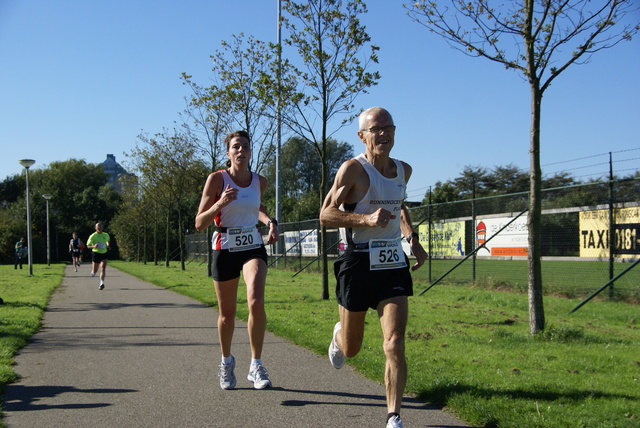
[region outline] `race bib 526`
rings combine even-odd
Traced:
[[[378,270],[400,268],[406,266],[406,261],[400,239],[371,239],[369,243],[370,270]]]

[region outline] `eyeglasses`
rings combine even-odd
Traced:
[[[377,134],[379,134],[383,131],[385,131],[385,133],[391,133],[395,132],[397,126],[393,125],[387,125],[389,126],[379,127],[372,127],[368,129],[364,129],[361,131],[365,131]]]

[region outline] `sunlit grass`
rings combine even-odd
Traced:
[[[18,350],[28,343],[31,336],[40,329],[42,316],[52,293],[61,282],[63,276],[64,264],[56,264],[49,266],[35,264],[33,268],[33,276],[29,276],[27,265],[22,270],[14,269],[13,265],[0,265],[0,297],[5,302],[0,307],[0,389],[3,389],[5,384],[15,381],[17,376],[13,369],[14,362],[13,358]]]

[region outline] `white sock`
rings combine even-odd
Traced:
[[[221,361],[223,365],[230,365],[233,361],[233,357],[231,354],[227,357],[222,356],[222,360]]]
[[[252,358],[251,363],[251,368],[253,368],[259,365],[262,365],[262,360],[260,359],[256,359]]]
[[[104,281],[102,279],[100,282],[100,285],[104,285]]]

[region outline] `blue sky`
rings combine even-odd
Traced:
[[[27,158],[36,159],[35,169],[52,162],[76,158],[99,164],[111,153],[123,164],[141,132],[152,134],[172,127],[184,107],[187,90],[179,78],[182,71],[192,75],[195,82],[208,85],[211,75],[210,55],[220,48],[220,42],[242,32],[264,41],[275,41],[277,0],[109,0],[0,0],[0,179],[23,171],[17,160]],[[530,105],[528,84],[517,74],[487,60],[465,56],[407,17],[401,1],[369,0],[369,13],[361,18],[374,42],[380,47],[378,67],[382,77],[378,85],[356,100],[359,107],[382,106],[390,110],[398,127],[393,155],[412,164],[414,172],[408,188],[409,200],[420,200],[430,185],[457,177],[466,165],[490,168],[512,164],[528,170]],[[614,152],[614,164],[625,176],[640,166],[640,42],[639,38],[595,54],[590,64],[571,67],[553,83],[543,99],[541,159],[545,175],[566,170],[583,179],[608,173],[608,152]],[[356,154],[362,151],[354,123],[338,131],[333,137],[353,144]]]

